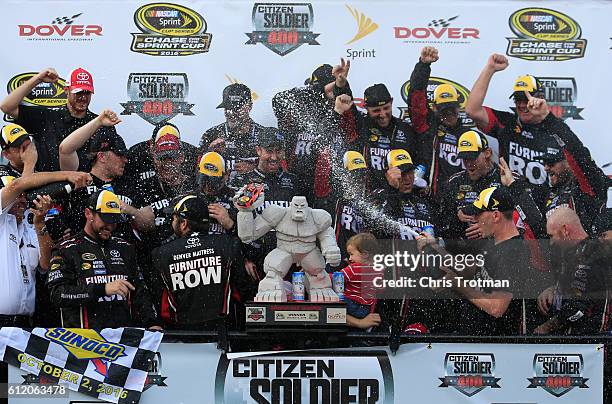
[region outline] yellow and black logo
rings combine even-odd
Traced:
[[[564,14],[554,10],[542,8],[524,8],[513,13],[509,18],[509,27],[517,37],[508,39],[507,55],[530,61],[563,61],[584,57],[587,41],[581,38],[581,27],[575,20]]]
[[[88,270],[92,268],[92,265],[91,264],[86,262],[87,263],[82,263],[81,267],[83,271],[84,270]]]
[[[138,53],[156,56],[184,56],[209,52],[213,34],[207,33],[207,24],[204,18],[198,13],[186,7],[170,3],[154,3],[141,6],[135,11],[134,18],[136,25],[143,33],[132,33],[133,38],[131,50]]]
[[[469,127],[475,126],[474,121],[465,114],[465,105],[470,91],[464,86],[458,83],[448,79],[439,77],[430,77],[427,86],[427,98],[429,106],[431,107],[435,100],[435,92],[437,87],[443,85],[449,85],[457,91],[457,99],[456,101],[460,106],[459,118],[464,126]],[[400,91],[403,100],[408,104],[408,95],[410,88],[410,82],[409,80],[403,84]],[[408,109],[407,107],[399,107],[400,113],[400,119],[409,120]],[[456,95],[452,94],[452,100],[455,101],[454,96]]]
[[[66,84],[64,79],[60,78],[54,83],[48,83],[42,82],[37,85],[24,97],[23,102],[28,105],[31,105],[47,107],[57,107],[65,105],[67,101],[65,89]],[[33,72],[28,72],[19,74],[11,78],[7,85],[7,92],[10,93],[15,90],[31,78],[39,73]]]
[[[101,335],[97,331],[89,329],[78,329],[48,328],[45,334],[46,338],[64,347],[70,353],[79,359],[101,359],[113,361],[121,357],[126,356],[124,346],[119,344],[108,341]]]

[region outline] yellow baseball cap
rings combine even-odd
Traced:
[[[480,152],[488,148],[488,142],[485,136],[482,134],[473,130],[463,132],[458,141],[458,157],[462,159],[467,159],[474,160],[479,156]]]
[[[459,106],[459,95],[455,87],[449,84],[440,84],[435,88],[434,93],[434,103],[438,106],[450,107],[451,106]]]
[[[203,155],[200,161],[199,166],[199,170],[200,174],[210,177],[222,177],[225,172],[225,162],[223,158],[219,153],[213,152],[208,152]]]
[[[515,81],[513,88],[513,92],[509,98],[516,97],[520,98],[525,99],[526,97],[524,93],[526,91],[533,95],[534,94],[540,92],[544,92],[543,87],[540,82],[537,78],[531,75],[524,75],[518,77]]]
[[[167,123],[162,126],[155,128],[153,132],[153,139],[156,144],[163,136],[170,135],[180,139],[180,132],[178,128],[174,125],[170,123]]]
[[[3,126],[1,132],[0,145],[3,150],[9,147],[17,147],[21,145],[25,140],[31,139],[29,134],[27,132],[22,126],[15,124],[8,124]]]
[[[1,176],[0,179],[0,188],[2,188],[8,186],[15,178],[14,176],[10,176],[6,175],[8,176]]]
[[[514,206],[509,192],[502,188],[490,187],[480,192],[479,197],[471,204],[461,209],[466,215],[474,215],[486,211],[506,211],[513,210]]]
[[[344,153],[343,160],[343,166],[345,170],[351,171],[359,169],[366,169],[367,167],[365,161],[365,159],[361,153],[356,151],[348,151]]]
[[[395,167],[400,168],[401,171],[408,171],[414,169],[414,165],[412,159],[410,155],[406,150],[402,149],[395,149],[391,150],[387,156],[387,162],[389,167]]]
[[[90,196],[88,208],[93,211],[99,214],[104,222],[109,224],[123,222],[125,218],[120,209],[120,201],[116,194],[107,190],[102,190]]]

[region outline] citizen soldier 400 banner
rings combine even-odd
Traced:
[[[216,349],[216,344],[162,344],[150,367],[140,403],[200,403],[233,404],[243,403],[274,404],[364,403],[372,404],[407,403],[457,403],[461,404],[520,403],[554,404],[601,403],[603,399],[603,345],[454,344],[404,344],[394,356],[386,347],[356,348],[348,349],[234,353],[226,355]],[[9,383],[25,383],[23,371],[10,367]],[[70,402],[87,401],[88,397],[76,392],[70,392]],[[60,401],[28,399],[27,403],[56,403]]]
[[[184,141],[197,145],[205,130],[224,121],[223,109],[217,109],[224,87],[235,82],[246,84],[256,95],[251,117],[261,125],[278,127],[271,104],[274,94],[303,84],[317,66],[326,63],[337,65],[342,57],[351,61],[349,80],[357,105],[363,105],[363,89],[376,83],[384,83],[393,96],[393,115],[408,119],[406,100],[411,70],[425,45],[437,47],[441,59],[433,65],[427,89],[429,97],[440,83],[455,83],[460,94],[462,120],[468,125],[472,123],[463,110],[465,100],[487,59],[493,52],[507,56],[511,65],[493,77],[484,105],[503,111],[515,106],[509,98],[515,78],[527,74],[541,78],[550,110],[566,122],[590,150],[599,167],[612,161],[612,142],[607,135],[608,96],[611,92],[612,34],[609,22],[612,15],[612,3],[593,0],[574,2],[550,0],[545,5],[505,0],[415,2],[411,0],[380,3],[362,0],[316,0],[279,2],[194,0],[122,2],[118,1],[3,0],[0,5],[5,22],[0,28],[5,49],[9,50],[0,67],[0,80],[9,92],[46,66],[55,68],[62,79],[57,84],[41,83],[24,99],[24,103],[52,108],[66,103],[63,83],[73,69],[81,66],[92,73],[96,89],[90,108],[95,113],[107,108],[123,114],[117,129],[129,146],[148,138],[154,125],[169,121],[179,127]]]

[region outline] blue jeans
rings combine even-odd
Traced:
[[[346,307],[347,311],[347,314],[359,319],[363,319],[370,313],[371,309],[371,305],[366,305],[360,304],[348,298],[345,298]]]

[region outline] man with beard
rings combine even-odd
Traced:
[[[462,125],[459,115],[460,109],[458,92],[455,87],[449,84],[439,84],[434,91],[434,99],[430,110],[428,106],[427,88],[431,71],[431,64],[438,60],[438,50],[433,47],[427,46],[422,49],[420,58],[413,71],[410,80],[410,87],[408,97],[408,105],[412,126],[423,144],[422,157],[429,173],[427,177],[432,196],[439,196],[443,193],[450,177],[464,169],[462,161],[457,155],[458,139],[468,128]]]
[[[200,155],[199,149],[191,144],[181,140],[181,135],[178,127],[170,122],[165,122],[155,126],[151,138],[145,141],[137,143],[130,148],[127,155],[128,161],[125,167],[126,176],[121,180],[125,182],[139,181],[144,180],[151,176],[155,175],[154,157],[156,141],[165,136],[174,136],[179,139],[180,149],[184,156],[184,161],[181,166],[181,171],[183,175],[192,176],[197,167],[198,158]]]
[[[483,132],[499,140],[500,156],[504,157],[512,171],[526,178],[531,184],[538,185],[546,183],[547,177],[543,164],[536,159],[546,152],[546,147],[552,140],[559,144],[583,192],[602,201],[606,201],[609,180],[592,159],[589,151],[565,123],[549,112],[544,96],[543,88],[538,79],[530,75],[520,76],[515,82],[511,96],[514,100],[516,113],[500,111],[483,106],[484,101],[492,75],[508,67],[508,60],[504,55],[492,54],[473,87],[466,104],[466,111]]]
[[[34,134],[34,138],[38,143],[38,154],[37,171],[55,171],[60,170],[58,146],[65,137],[98,116],[88,109],[94,89],[92,75],[87,71],[79,67],[71,73],[70,81],[66,83],[67,105],[56,108],[22,105],[20,104],[39,83],[49,83],[53,85],[58,82],[59,76],[53,68],[47,68],[37,74],[9,94],[0,104],[0,109],[5,113],[15,118],[15,122],[21,125],[30,133]],[[78,151],[81,164],[79,168],[86,171],[89,167],[88,161],[85,157],[88,147],[87,142]],[[109,131],[115,131],[112,127]]]
[[[112,235],[118,223],[123,220],[118,197],[110,191],[102,190],[90,196],[88,205],[85,209],[86,223],[82,231],[74,237],[59,244],[51,260],[51,267],[47,282],[53,303],[61,309],[62,327],[99,329],[135,326],[153,327],[159,329],[160,321],[148,291],[143,281],[134,250],[128,242]]]
[[[445,219],[440,222],[440,234],[446,239],[477,239],[482,238],[482,233],[476,220],[472,215],[468,215],[463,212],[462,208],[470,205],[477,200],[481,191],[491,187],[502,187],[499,171],[492,159],[492,151],[485,136],[478,132],[470,130],[462,134],[458,141],[458,157],[463,160],[466,169],[450,177],[448,185],[441,199],[440,217]]]
[[[216,107],[224,109],[226,121],[209,129],[201,136],[200,149],[201,154],[211,151],[219,152],[224,158],[227,165],[226,169],[231,173],[243,174],[256,168],[257,155],[256,151],[257,139],[264,127],[253,121],[250,115],[253,106],[251,90],[245,84],[235,83],[227,86],[223,91],[222,102]],[[230,180],[235,176],[231,175]]]
[[[583,227],[577,214],[571,209],[567,207],[558,207],[548,218],[546,226],[552,245],[559,253],[562,258],[562,263],[555,274],[557,278],[557,284],[548,288],[541,293],[538,299],[538,304],[542,313],[551,315],[550,319],[535,329],[534,334],[557,334],[592,335],[605,331],[604,327],[607,319],[604,313],[607,295],[607,280],[609,276],[610,259],[609,250],[602,241],[590,239]]]
[[[2,268],[0,296],[0,326],[31,327],[35,308],[36,290],[36,273],[49,270],[49,260],[53,243],[50,239],[44,225],[44,217],[50,201],[47,195],[34,201],[34,206],[38,211],[31,223],[29,219],[34,213],[26,208],[28,203],[23,192],[54,182],[63,181],[71,182],[75,187],[83,187],[91,180],[88,174],[73,172],[47,172],[43,173],[34,173],[20,177],[6,175],[0,176],[0,264]],[[24,161],[24,172],[32,172],[36,161],[27,157]],[[28,147],[35,147],[32,143]]]

